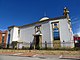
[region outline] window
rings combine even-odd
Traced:
[[[41,33],[41,25],[37,25],[39,26],[35,26],[35,33]]]
[[[10,32],[8,35],[8,45],[9,45],[10,41]],[[9,47],[9,46],[8,46],[8,47]]]
[[[60,36],[59,27],[59,22],[57,21],[58,22],[54,22],[50,23],[52,24],[52,30],[53,32],[52,31],[53,36],[53,40],[60,40]]]
[[[4,47],[4,36],[2,36],[2,47]]]
[[[2,34],[2,49],[4,46],[4,40],[5,34]]]
[[[57,26],[57,23],[54,23],[54,26]]]
[[[18,37],[20,37],[20,30],[18,30]]]
[[[58,28],[54,28],[53,31],[53,36],[54,40],[60,40],[59,29]]]

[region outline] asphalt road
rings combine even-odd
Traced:
[[[72,59],[60,59],[57,57],[50,57],[46,56],[48,57],[44,56],[34,57],[24,57],[14,56],[10,56],[0,55],[0,60],[74,60]]]

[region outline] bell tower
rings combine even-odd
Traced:
[[[63,13],[66,18],[67,16],[68,21],[69,19],[70,21],[69,12],[68,8],[64,7],[64,13]]]

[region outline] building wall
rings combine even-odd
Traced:
[[[66,43],[62,45],[62,44],[60,45],[68,47],[72,47],[75,46],[71,43],[73,43],[72,40],[73,40],[72,37],[74,36],[71,36],[72,32],[70,32],[70,28],[68,26],[68,20],[66,19],[64,19],[60,20],[59,24],[60,22],[60,38],[62,43],[64,39],[64,43]]]
[[[6,41],[7,42],[8,31],[4,31],[5,34],[4,39],[4,48],[6,48],[6,43],[7,45]]]
[[[33,42],[34,36],[32,35],[36,33],[35,32],[34,26],[32,26],[28,27],[20,28],[20,40],[27,43]]]
[[[52,20],[48,22],[42,22],[42,23],[39,23],[39,25],[41,25],[41,33],[42,33],[42,47],[45,47],[45,44],[44,43],[45,43],[45,40],[47,42],[47,47],[53,47],[54,44],[53,44],[53,33],[52,33],[52,25],[51,25],[52,22],[56,22],[59,21],[59,30],[60,30],[60,42],[61,42],[61,47],[74,47],[74,44],[73,43],[71,43],[73,41],[73,38],[72,37],[73,37],[72,31],[70,29],[69,25],[68,25],[68,20],[67,19]],[[33,34],[35,34],[35,28],[34,27],[37,25],[38,25],[38,24],[36,24],[32,26],[25,26],[26,27],[18,28],[18,27],[14,27],[11,29],[11,31],[10,31],[10,44],[12,41],[22,41],[22,42],[26,42],[27,43],[33,42],[34,38]],[[20,36],[18,35],[18,31],[20,29]],[[64,43],[63,43],[64,40]],[[65,44],[64,43],[65,43]]]
[[[4,46],[1,48],[6,48],[7,37],[8,31],[0,31],[0,48],[2,46],[2,42]],[[1,38],[3,37],[2,34],[6,34],[4,35],[4,39]],[[3,39],[3,43],[2,41]]]
[[[12,27],[14,28],[10,28],[9,27],[10,31],[8,31],[7,42],[8,43],[9,42],[10,45],[12,42],[13,41],[18,41],[18,29],[20,28],[16,27]],[[9,35],[10,33],[10,40],[8,41],[9,37],[8,39]]]
[[[8,44],[11,44],[13,39],[14,28],[12,28],[12,30],[11,28],[9,32],[8,30],[8,38],[10,33],[10,40],[8,40],[9,38],[6,40],[10,43]]]
[[[19,41],[24,43],[23,44],[22,46],[26,47],[30,47],[30,43],[33,43],[34,38],[33,34],[35,34],[35,31],[34,26],[32,26],[28,27],[20,28],[20,37]],[[20,46],[19,45],[19,47],[20,47]]]
[[[56,20],[50,21],[50,24],[53,22],[59,22],[59,26],[60,36],[61,47],[74,47],[73,38],[72,39],[73,35],[72,29],[71,31],[68,23],[68,20],[66,19],[58,19],[60,20]],[[51,24],[50,27],[51,35],[50,33],[51,37],[51,42],[53,39],[52,26]],[[64,40],[64,44],[63,42]],[[53,45],[54,45],[54,44],[53,43]]]
[[[14,27],[13,31],[14,33],[13,32],[13,37],[12,41],[18,41],[18,32],[19,28],[18,27]]]
[[[48,22],[44,23],[43,23],[41,28],[42,36],[42,44],[43,42],[42,46],[45,47],[45,43],[44,45],[45,41],[47,42],[47,47],[53,47],[53,44],[51,39],[51,35],[49,34],[51,34],[50,29],[50,23]]]
[[[50,27],[50,36],[52,44],[51,46],[54,48],[54,39],[53,36],[54,38],[53,33],[53,28],[52,23],[61,21],[59,20],[51,20],[53,21],[49,21]],[[59,43],[57,44],[56,42],[55,44],[59,45]]]
[[[28,43],[33,42],[34,38],[33,34],[35,34],[35,29],[33,28],[37,25],[39,24],[35,24],[36,25],[28,27],[20,28],[20,40],[22,40],[24,42]],[[51,47],[51,42],[52,44],[50,36],[50,23],[48,22],[44,22],[46,23],[41,23],[38,25],[41,25],[41,29],[42,39],[42,47],[45,47],[45,43],[44,45],[45,41],[47,42],[47,46],[50,47]],[[53,48],[53,45],[52,46]]]
[[[0,31],[0,46],[2,42],[2,31]]]
[[[69,42],[70,41],[70,37],[71,37],[69,32],[68,23],[66,19],[64,19],[59,22],[60,28],[60,36],[61,42],[65,41],[63,42]]]

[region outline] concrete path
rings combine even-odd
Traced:
[[[46,59],[46,58],[49,59],[79,59],[80,60],[80,55],[71,55],[73,56],[67,55],[43,55],[31,53],[13,53],[9,52],[11,53],[5,52],[7,53],[0,53],[0,56],[4,56],[5,54],[5,58],[7,56],[12,56],[25,57],[29,57],[33,58],[31,57],[35,58]]]
[[[39,56],[35,57],[25,57],[13,56],[8,56],[0,55],[0,60],[73,60],[71,59],[60,59],[53,56],[52,58],[47,56],[43,56],[37,57]]]
[[[62,59],[76,59],[80,60],[80,55],[60,55],[59,58]]]

